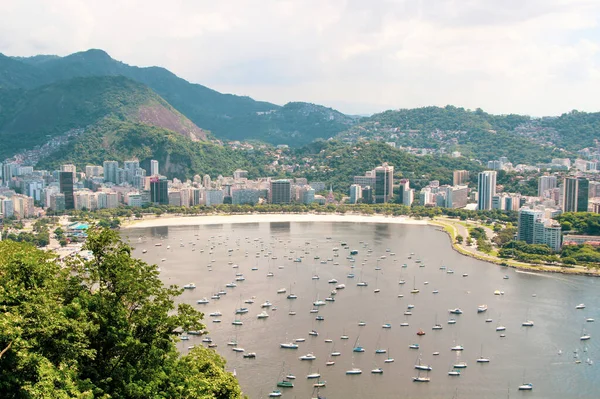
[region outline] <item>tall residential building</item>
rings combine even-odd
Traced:
[[[233,176],[234,180],[247,179],[248,175],[248,173],[246,170],[242,170],[238,169],[234,171]]]
[[[222,190],[214,189],[209,189],[205,190],[205,205],[207,206],[211,206],[223,204],[224,198],[224,194]]]
[[[259,191],[255,189],[239,189],[232,192],[232,204],[239,205],[249,204],[250,205],[256,205],[259,200]]]
[[[87,178],[95,177],[103,175],[103,168],[102,166],[90,165],[86,165],[85,172]]]
[[[496,181],[497,171],[485,171],[479,173],[478,178],[478,210],[491,210],[493,198],[496,193]]]
[[[159,162],[156,160],[151,160],[150,163],[150,174],[151,176],[155,176],[159,175]]]
[[[2,174],[3,182],[4,186],[11,186],[13,177],[17,175],[17,172],[19,165],[15,163],[7,163],[2,166],[3,171]]]
[[[562,243],[562,236],[561,227],[559,223],[552,219],[545,218],[543,211],[526,208],[522,208],[519,212],[519,218],[517,240],[524,241],[530,244],[545,244],[552,248],[556,252],[560,251]]]
[[[453,173],[453,184],[454,186],[466,184],[469,180],[469,171],[465,170],[455,170]]]
[[[283,180],[277,180],[271,181],[269,194],[270,198],[270,203],[275,204],[287,204],[291,202],[291,184],[290,180],[281,179]]]
[[[72,172],[74,177],[76,174],[76,166],[72,164],[65,164],[60,166],[60,171],[63,172]]]
[[[350,204],[357,204],[358,202],[362,197],[362,190],[361,186],[357,184],[353,184],[350,188]]]
[[[59,177],[59,181],[60,193],[64,194],[65,200],[65,209],[74,209],[74,195],[73,172],[60,172]]]
[[[538,181],[538,196],[543,198],[546,192],[547,191],[553,189],[557,187],[557,177],[555,176],[541,176]]]
[[[131,184],[133,181],[134,175],[135,177],[138,173],[138,169],[140,169],[138,160],[129,160],[124,162],[124,166],[125,176],[124,181],[125,181]]]
[[[104,161],[103,163],[104,179],[105,182],[111,182],[115,184],[117,184],[118,179],[118,175],[119,165],[117,161]]]
[[[169,204],[168,186],[168,182],[165,176],[153,176],[150,181],[150,201],[155,204]]]
[[[210,189],[211,187],[211,178],[207,173],[203,178],[203,187],[207,189]]]
[[[463,208],[467,206],[468,200],[468,187],[465,185],[461,186],[448,186],[444,187],[445,194],[445,201],[444,206],[448,208]]]
[[[563,206],[562,208],[564,212],[587,212],[589,200],[589,182],[587,179],[574,177],[565,177],[563,184]]]
[[[393,181],[394,167],[385,163],[381,166],[374,168],[375,175],[375,179],[374,198],[376,203],[386,203],[390,201],[393,196]]]

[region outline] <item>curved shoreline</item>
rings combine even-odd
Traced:
[[[219,224],[237,224],[277,222],[298,222],[377,223],[429,226],[434,226],[445,232],[450,240],[451,248],[462,255],[471,257],[482,261],[500,266],[509,267],[519,270],[540,273],[556,273],[600,277],[600,272],[581,267],[568,268],[556,266],[530,264],[483,254],[478,254],[467,250],[455,241],[457,230],[452,224],[438,220],[419,220],[405,216],[366,215],[356,214],[317,214],[313,213],[305,214],[279,213],[273,214],[263,213],[255,214],[233,214],[188,216],[170,215],[151,218],[146,217],[141,220],[136,220],[125,223],[121,226],[122,229],[179,226],[210,225]]]
[[[437,220],[433,220],[427,224],[439,227],[441,232],[445,232],[450,240],[451,246],[453,250],[463,255],[485,262],[497,265],[503,267],[509,267],[517,270],[538,273],[556,273],[572,275],[577,275],[593,277],[600,277],[600,270],[593,271],[589,269],[581,267],[575,267],[571,268],[556,266],[531,264],[517,261],[510,259],[505,259],[490,255],[479,254],[468,251],[456,242],[455,228],[450,224]],[[453,229],[452,233],[449,229]]]

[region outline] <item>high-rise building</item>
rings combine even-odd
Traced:
[[[238,205],[242,205],[246,204],[253,205],[257,204],[259,200],[259,191],[254,189],[240,189],[232,191],[232,204]]]
[[[350,188],[350,204],[357,204],[360,199],[362,199],[362,188],[361,186],[357,184],[353,184]]]
[[[138,173],[138,169],[140,169],[138,160],[129,160],[124,162],[124,168],[125,176],[124,181],[125,181],[129,183],[133,183],[133,179]]]
[[[210,189],[211,187],[211,178],[207,173],[203,178],[203,187],[207,189]]]
[[[115,184],[117,184],[118,178],[118,173],[119,165],[117,161],[104,161],[103,163],[104,179],[105,182],[111,182]]]
[[[103,175],[103,168],[102,166],[90,165],[86,165],[85,172],[87,178],[95,177]]]
[[[316,190],[309,186],[305,186],[301,191],[300,200],[303,204],[311,204],[316,201],[315,200],[315,196]]]
[[[63,172],[72,172],[74,177],[76,174],[76,166],[72,164],[65,164],[60,166],[60,171]]]
[[[270,198],[270,203],[275,204],[287,204],[291,202],[291,184],[290,180],[282,179],[280,180],[275,180],[271,181],[269,194]]]
[[[453,184],[454,186],[466,184],[469,180],[469,171],[465,170],[455,170],[453,173]]]
[[[445,197],[445,202],[444,206],[448,208],[463,208],[467,206],[468,200],[468,187],[465,185],[461,186],[448,186],[444,187],[446,196]]]
[[[73,172],[60,172],[59,177],[59,181],[60,193],[64,194],[65,200],[65,209],[74,209],[74,186],[73,182],[74,178],[73,176]]]
[[[562,234],[560,224],[554,220],[545,217],[545,212],[541,210],[526,208],[519,209],[519,215],[517,239],[525,242],[529,244],[545,244],[557,252],[560,250],[562,243]]]
[[[150,201],[155,204],[169,204],[168,186],[168,182],[165,176],[153,176],[150,181]]]
[[[543,212],[527,208],[523,208],[519,211],[518,226],[518,230],[517,239],[520,241],[524,241],[529,244],[534,244],[535,221],[543,216]]]
[[[390,201],[393,196],[393,181],[394,167],[384,163],[383,165],[375,168],[375,179],[374,198],[376,203],[386,203]]]
[[[3,166],[2,179],[3,177],[3,184],[8,187],[12,185],[12,181],[13,177],[17,175],[17,172],[19,165],[15,163],[5,163]]]
[[[586,178],[569,177],[565,177],[563,184],[563,206],[562,208],[564,212],[588,212],[589,194],[589,182]]]
[[[589,204],[589,180],[584,178],[579,178],[578,181],[577,205],[577,212],[587,212]]]
[[[223,204],[224,198],[224,194],[222,190],[214,189],[209,189],[205,190],[205,205],[207,206],[211,206]]]
[[[545,193],[549,190],[553,189],[557,187],[557,180],[556,176],[541,176],[538,181],[538,196],[540,197],[544,197]]]
[[[496,181],[497,171],[485,171],[479,173],[478,178],[478,210],[492,210],[492,202],[493,198],[496,193]]]
[[[247,179],[248,175],[248,173],[246,170],[242,170],[238,169],[234,171],[233,176],[234,180]]]
[[[150,174],[151,176],[155,176],[159,175],[159,162],[156,160],[151,160],[150,163]]]

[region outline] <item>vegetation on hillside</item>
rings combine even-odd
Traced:
[[[85,169],[85,165],[101,165],[104,160],[122,161],[134,158],[139,159],[142,167],[149,168],[151,158],[157,160],[161,163],[161,172],[172,178],[188,179],[197,174],[224,175],[232,175],[234,170],[240,168],[247,170],[252,178],[263,176],[267,173],[263,168],[267,161],[262,153],[237,151],[208,142],[192,142],[187,138],[166,129],[113,119],[103,121],[68,143],[61,152],[56,152],[44,160],[38,167],[53,170],[65,163],[73,163],[79,168]]]
[[[497,159],[502,156],[507,156],[513,163],[546,161],[550,159],[551,148],[546,148],[515,132],[515,128],[530,121],[531,117],[519,115],[494,115],[486,113],[480,109],[471,111],[452,106],[442,108],[433,106],[413,109],[392,110],[361,119],[360,123],[338,136],[342,139],[353,141],[363,138],[395,142],[399,146],[421,148],[444,149],[448,152],[459,151],[464,155],[485,161]]]
[[[541,122],[542,126],[556,131],[554,138],[556,144],[572,151],[576,151],[588,147],[598,147],[597,139],[600,140],[600,112],[591,113],[581,112],[575,110],[564,114],[557,118],[543,118]]]
[[[36,250],[32,245],[7,241],[0,242],[0,326],[0,389],[3,398],[198,398],[239,398],[242,394],[235,378],[224,369],[225,362],[213,350],[198,346],[183,357],[178,353],[175,344],[181,331],[204,330],[202,314],[187,304],[175,305],[174,300],[183,291],[176,287],[164,287],[158,276],[157,267],[131,257],[131,248],[120,241],[116,232],[108,230],[91,230],[85,248],[91,250],[94,256],[88,261],[71,259],[62,265],[53,253]]]
[[[439,180],[441,184],[452,184],[453,171],[461,169],[477,172],[483,169],[481,165],[464,158],[453,158],[446,156],[415,156],[380,142],[364,142],[353,144],[343,143],[339,141],[318,141],[295,152],[296,158],[311,157],[313,168],[300,170],[297,174],[307,177],[309,181],[322,181],[333,185],[335,191],[348,192],[350,186],[353,182],[353,176],[364,176],[365,172],[371,170],[386,161],[394,167],[395,178],[408,178],[411,182],[411,188],[419,189],[427,184],[432,180]]]
[[[0,139],[3,143],[0,147],[0,160],[22,149],[29,149],[47,142],[50,137],[63,134],[65,131],[76,128],[85,128],[108,117],[123,121],[137,121],[139,117],[138,112],[141,106],[158,106],[176,114],[184,120],[186,119],[151,90],[143,85],[123,77],[93,77],[89,78],[78,78],[28,90],[19,89],[15,90],[0,91]]]

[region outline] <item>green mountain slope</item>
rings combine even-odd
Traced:
[[[543,118],[540,122],[540,126],[544,128],[541,133],[549,140],[551,140],[560,146],[570,150],[575,151],[588,147],[597,147],[600,139],[600,112],[590,113],[575,111],[563,114],[556,118]]]
[[[339,133],[338,138],[348,141],[355,141],[359,139],[372,139],[390,142],[395,142],[397,146],[420,148],[444,149],[448,151],[460,151],[464,155],[477,158],[484,161],[496,159],[501,156],[507,156],[512,163],[547,161],[551,156],[552,148],[544,146],[516,129],[532,120],[529,116],[515,115],[492,115],[481,110],[471,111],[451,106],[441,107],[429,107],[388,111],[361,119],[360,123],[345,132]]]
[[[74,77],[122,75],[148,86],[200,127],[210,130],[219,138],[241,140],[255,139],[277,144],[301,145],[309,142],[316,138],[328,138],[346,129],[353,123],[354,119],[332,110],[311,104],[295,103],[282,107],[271,103],[256,101],[249,97],[223,94],[198,84],[192,84],[178,77],[164,68],[155,67],[141,68],[128,65],[115,60],[102,50],[89,50],[64,57],[51,57],[31,59],[10,59],[36,68],[41,80],[46,83],[69,79]],[[26,87],[27,79],[23,79],[21,87]]]
[[[146,86],[123,77],[91,77],[73,79],[39,87],[31,90],[16,89],[10,90],[0,90],[0,139],[3,144],[0,148],[0,159],[12,155],[19,150],[28,149],[44,144],[52,137],[74,128],[85,128],[107,118],[166,128],[194,140],[204,140],[207,134],[197,127]]]

